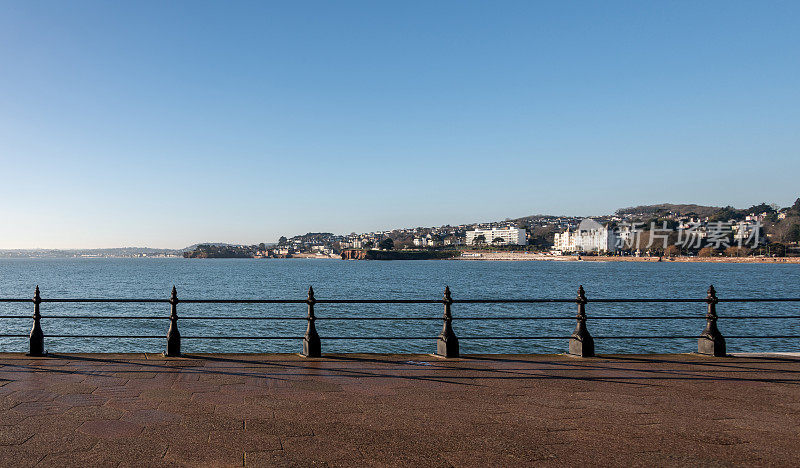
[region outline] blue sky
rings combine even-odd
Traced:
[[[0,248],[145,246],[178,248],[199,241],[254,243],[309,231],[344,233],[502,219],[538,213],[582,215],[604,214],[628,205],[666,202],[745,206],[765,201],[789,206],[800,194],[800,2],[307,2],[19,2],[0,3]]]

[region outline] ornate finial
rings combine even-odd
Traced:
[[[577,299],[579,302],[584,303],[587,301],[585,293],[585,291],[582,285],[579,286],[579,287]]]
[[[713,285],[710,285],[709,290],[708,288],[707,302],[714,303],[718,302],[717,296],[716,295],[716,291]]]
[[[308,295],[308,299],[309,301],[313,301],[315,300],[314,291],[312,286],[309,286]]]
[[[172,304],[177,304],[178,302],[177,291],[175,286],[173,285],[172,291],[171,292],[171,296],[169,302]]]
[[[40,286],[36,285],[35,290],[34,297],[38,299],[39,297],[40,299],[40,292],[39,287]]]
[[[449,286],[446,286],[444,293],[444,298],[446,301],[450,301],[452,300],[451,296],[451,292],[449,288]]]

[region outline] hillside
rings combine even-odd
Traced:
[[[703,217],[711,216],[724,208],[720,207],[708,206],[692,204],[673,204],[666,203],[662,204],[637,206],[618,209],[616,212],[617,215],[626,215],[630,214],[651,215],[655,216],[665,214],[670,212],[682,215],[694,214]]]

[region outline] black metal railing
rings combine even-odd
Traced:
[[[460,336],[462,340],[543,340],[562,339],[569,340],[569,354],[588,358],[595,355],[594,340],[681,339],[698,339],[698,353],[713,356],[726,356],[726,341],[717,326],[718,316],[716,310],[717,303],[789,302],[800,303],[800,298],[718,298],[712,284],[705,298],[648,298],[588,299],[581,285],[575,299],[452,299],[449,287],[445,287],[443,299],[317,299],[311,286],[305,299],[179,299],[174,286],[168,299],[54,298],[42,298],[37,285],[32,299],[18,298],[0,298],[0,303],[33,303],[33,325],[30,334],[0,334],[0,338],[29,338],[29,356],[46,356],[44,344],[45,338],[41,325],[42,319],[169,320],[169,327],[167,331],[165,356],[181,356],[181,339],[205,340],[302,340],[304,357],[321,357],[322,339],[315,328],[318,320],[346,321],[353,320],[414,321],[439,320],[443,322],[442,331],[436,338],[438,355],[445,357],[459,357],[459,340],[453,328],[453,321],[476,321],[480,320],[509,321],[570,319],[566,316],[478,316],[453,317],[452,304],[518,304],[577,303],[576,327],[570,336]],[[622,335],[592,336],[588,331],[586,307],[590,303],[706,303],[706,315],[675,316],[641,315],[592,316],[590,320],[690,320],[705,319],[706,324],[700,335]],[[303,320],[308,324],[304,336],[255,335],[235,336],[206,335],[181,336],[178,327],[179,320]],[[42,317],[41,303],[159,303],[170,304],[170,316],[151,316],[65,315]],[[344,316],[316,317],[315,304],[443,304],[444,310],[443,317],[414,317],[394,316],[374,317]],[[191,304],[307,304],[307,316],[178,316],[177,310],[180,303]],[[163,337],[142,335],[48,334],[46,338],[158,339]],[[324,340],[421,340],[434,338],[429,336],[325,336]],[[800,315],[736,315],[724,319],[770,319],[783,320],[800,319]],[[796,339],[799,335],[728,335],[727,338],[746,339]],[[30,315],[0,315],[0,319],[28,319]]]

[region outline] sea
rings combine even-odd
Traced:
[[[310,285],[319,299],[442,299],[445,287],[449,285],[453,299],[573,299],[582,284],[588,298],[703,298],[712,283],[719,298],[800,298],[800,265],[651,262],[468,261],[451,260],[411,261],[352,261],[320,259],[276,259],[84,258],[76,259],[0,259],[0,298],[31,298],[38,284],[42,298],[168,298],[174,285],[180,299],[305,299]],[[40,305],[47,352],[161,352],[165,349],[170,304],[165,303],[44,303]],[[324,352],[433,353],[436,348],[436,338],[442,327],[443,304],[316,304],[317,328]],[[179,304],[178,317],[258,317],[258,320],[179,318],[183,352],[301,352],[307,309],[306,304]],[[575,303],[503,304],[452,304],[453,326],[463,353],[563,353],[575,324]],[[696,338],[705,326],[706,303],[592,303],[586,305],[588,331],[595,336],[597,353],[676,353],[696,351]],[[719,303],[717,309],[721,333],[728,336],[800,335],[800,319],[770,319],[766,316],[800,315],[800,302],[776,303]],[[728,352],[800,352],[799,338],[727,338]],[[0,303],[0,335],[28,334],[32,326],[32,303]],[[23,337],[0,337],[0,352],[27,352],[28,340]],[[645,320],[593,318],[612,316],[657,317]],[[92,338],[56,338],[47,335],[98,335]],[[76,315],[122,317],[98,319],[69,318]],[[153,338],[102,338],[116,335],[148,336]],[[248,339],[206,339],[212,337],[252,337]],[[655,336],[688,336],[680,339],[651,338]],[[524,317],[551,317],[543,320],[529,320]],[[760,317],[736,320],[737,315]],[[694,317],[683,320],[668,318],[676,316]],[[458,320],[476,316],[485,320]],[[486,339],[481,337],[507,337],[511,339]],[[356,320],[336,320],[345,316]]]

